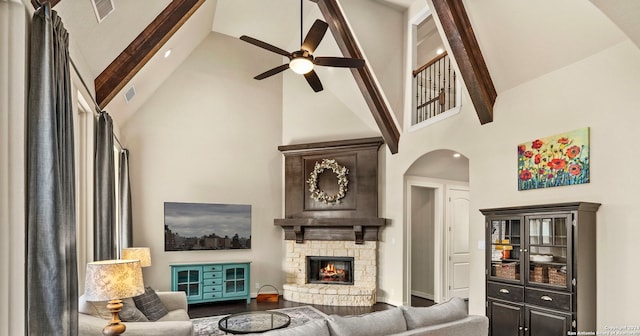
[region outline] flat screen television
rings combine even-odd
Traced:
[[[164,202],[164,211],[165,251],[215,250],[251,249],[251,205],[222,204],[192,203]]]

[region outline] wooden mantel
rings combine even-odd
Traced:
[[[285,219],[274,219],[274,225],[282,227],[285,233],[285,239],[301,243],[305,240],[332,240],[355,241],[358,245],[368,241],[377,241],[379,231],[386,223],[386,219],[377,217],[378,193],[377,179],[378,151],[383,142],[381,137],[322,142],[290,145],[277,147],[285,157]],[[307,181],[316,163],[325,159],[332,159],[349,170],[346,196],[336,204],[328,204],[317,201],[311,198]],[[329,194],[335,193],[338,188],[335,175],[329,168],[318,176],[318,186]]]

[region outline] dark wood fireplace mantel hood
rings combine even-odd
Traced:
[[[381,137],[291,145],[278,147],[285,157],[285,219],[274,219],[274,224],[284,229],[285,240],[295,240],[298,244],[308,240],[331,240],[354,241],[358,244],[362,244],[366,241],[377,241],[380,229],[386,224],[386,219],[377,217],[378,193],[378,151],[383,142]],[[322,202],[313,198],[308,181],[314,171],[314,167],[325,159],[333,160],[342,167],[348,169],[346,176],[348,182],[345,195],[337,202]],[[337,174],[330,169],[326,169],[317,175],[317,188],[329,195],[336,195],[340,189]]]

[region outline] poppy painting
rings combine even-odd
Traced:
[[[518,145],[518,190],[524,190],[590,183],[589,154],[589,127],[580,129],[549,137],[536,139],[530,142]]]

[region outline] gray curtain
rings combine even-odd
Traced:
[[[78,335],[78,293],[76,236],[73,111],[70,83],[68,46],[68,35],[59,16],[47,5],[36,11],[32,19],[31,36],[29,82],[26,140],[27,144],[27,254],[26,259],[27,335]]]
[[[129,167],[129,152],[127,149],[123,149],[120,153],[119,167],[120,185],[119,191],[120,195],[120,216],[121,248],[129,247],[133,247],[132,226],[131,192],[130,186]]]
[[[116,246],[115,241],[116,237],[115,232],[115,176],[114,157],[113,124],[111,117],[104,110],[98,117],[96,127],[95,143],[94,174],[94,261],[115,259],[117,255],[115,248]]]

